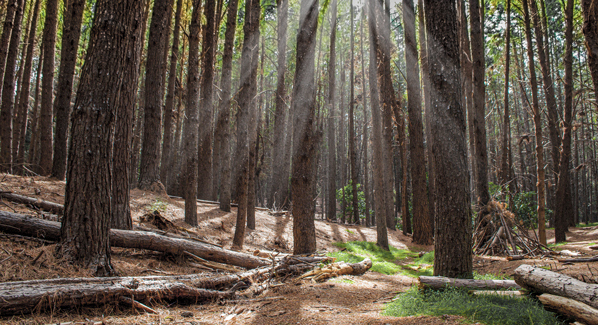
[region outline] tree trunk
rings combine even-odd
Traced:
[[[160,148],[162,128],[162,109],[164,93],[164,76],[166,69],[166,58],[164,54],[168,46],[168,42],[170,33],[170,26],[167,24],[171,6],[170,7],[171,0],[156,0],[154,4],[149,33],[146,64],[146,71],[145,88],[143,136],[140,161],[141,161],[138,186],[142,189],[150,189],[152,184],[160,181],[159,169],[160,159]]]
[[[201,0],[194,0],[189,36],[188,78],[187,83],[187,99],[185,115],[183,141],[183,151],[185,155],[185,162],[181,170],[181,182],[183,183],[185,202],[185,222],[193,226],[197,226],[198,222],[197,217],[197,205],[196,201],[197,187],[198,141],[199,113],[198,109],[199,99],[199,38],[201,19]]]
[[[535,293],[547,293],[572,299],[586,304],[598,309],[598,302],[595,298],[598,294],[598,285],[594,284],[589,284],[575,279],[569,276],[561,274],[540,268],[523,264],[515,270],[514,279],[519,285]]]
[[[37,69],[36,76],[35,92],[34,97],[33,113],[32,128],[32,132],[28,156],[28,161],[30,165],[36,164],[39,150],[38,149],[40,142],[41,115],[39,103],[39,97],[40,88],[41,74],[43,67],[43,46],[40,49],[40,58]]]
[[[425,161],[424,140],[422,117],[419,70],[417,46],[415,28],[415,14],[412,0],[403,0],[403,15],[405,39],[405,55],[406,65],[410,140],[409,140],[411,156],[411,174],[413,178],[413,223],[414,227],[413,238],[413,243],[424,245],[429,245],[433,243],[433,232],[428,213],[429,204],[428,202],[427,177]]]
[[[549,294],[543,294],[537,297],[545,307],[545,308],[558,311],[560,313],[581,321],[586,324],[598,324],[598,310],[587,305],[571,299]]]
[[[0,78],[3,78],[5,74],[5,67],[7,59],[11,37],[12,32],[14,25],[13,21],[15,17],[16,12],[18,9],[20,0],[9,0],[6,4],[6,15],[3,17],[4,19],[2,31],[2,35],[0,38]],[[4,120],[2,125],[6,125]],[[2,84],[0,81],[0,85]]]
[[[250,0],[246,2],[245,11],[244,38],[241,63],[241,72],[239,96],[239,107],[237,113],[237,149],[235,155],[235,163],[239,164],[238,173],[236,178],[238,206],[235,231],[233,241],[233,245],[237,247],[242,248],[245,235],[245,231],[247,212],[247,205],[249,162],[249,131],[250,120],[253,115],[253,101],[254,87],[256,87],[257,65],[257,59],[253,57],[258,56],[258,43],[260,34],[259,27],[259,22],[261,11],[259,0]]]
[[[514,280],[481,280],[463,279],[429,276],[420,276],[418,286],[421,288],[427,288],[436,290],[440,290],[449,287],[464,288],[468,290],[486,290],[509,289],[521,290],[521,288]]]
[[[363,43],[364,35],[363,25],[367,23],[367,17],[365,11],[365,4],[364,4],[362,20],[360,24],[360,39],[361,61],[362,76],[361,77],[362,81],[363,111],[364,120],[363,129],[363,172],[364,176],[363,184],[363,188],[365,199],[365,225],[368,227],[374,225],[371,219],[370,210],[371,203],[369,192],[370,187],[369,182],[369,173],[370,169],[368,167],[368,145],[369,141],[368,134],[368,129],[369,121],[368,123],[367,102],[366,77],[364,49]]]
[[[315,130],[315,113],[316,105],[314,96],[315,92],[314,73],[316,36],[317,32],[319,7],[319,0],[301,0],[299,27],[297,38],[296,66],[291,106],[291,111],[293,115],[293,144],[294,144],[291,182],[293,202],[293,226],[294,254],[310,254],[316,251],[316,239],[314,219],[314,200],[313,185],[315,181],[315,172],[313,168],[317,138]]]
[[[374,189],[374,206],[376,222],[377,236],[377,245],[384,250],[388,250],[389,246],[386,225],[386,207],[385,203],[386,199],[384,191],[384,179],[382,144],[382,130],[381,113],[379,103],[379,93],[377,73],[376,50],[375,40],[377,36],[376,25],[375,0],[369,0],[367,4],[368,8],[369,42],[370,46],[369,69],[370,92],[373,130],[373,167]]]
[[[285,154],[285,128],[287,116],[287,104],[285,100],[285,79],[286,65],[288,10],[288,0],[277,0],[277,38],[278,42],[277,69],[277,85],[275,97],[274,136],[274,142],[272,148],[272,170],[271,191],[268,197],[268,206],[273,208],[282,207],[284,198],[285,189],[288,185],[288,174],[283,171],[288,170],[284,165],[286,161],[284,158]]]
[[[505,75],[504,98],[503,100],[504,104],[504,115],[502,135],[502,145],[500,175],[500,183],[503,187],[508,184],[509,194],[512,190],[512,187],[510,183],[510,165],[508,159],[511,145],[509,141],[510,135],[510,123],[509,102],[510,60],[510,43],[511,35],[510,31],[511,27],[511,21],[510,17],[511,9],[511,0],[507,0],[507,5],[506,12],[507,18],[505,34]]]
[[[594,93],[598,93],[598,7],[593,0],[582,0],[581,2],[583,13],[584,24],[582,29],[585,37],[585,44],[588,56],[588,64],[594,87]]]
[[[54,156],[51,176],[63,181],[66,173],[67,143],[68,129],[71,110],[71,98],[80,37],[83,12],[85,8],[85,0],[70,0],[65,13],[62,37],[61,61],[58,79],[56,99],[54,103],[54,110],[56,113],[56,126],[55,135]]]
[[[53,139],[52,135],[53,121],[53,91],[55,64],[55,50],[57,29],[58,11],[58,0],[46,0],[46,14],[42,42],[44,49],[44,58],[42,82],[40,132],[40,151],[39,174],[44,175],[49,175],[52,167]]]
[[[25,146],[27,126],[27,118],[29,110],[29,104],[30,88],[32,64],[35,45],[35,40],[39,11],[41,0],[36,0],[31,17],[31,25],[29,31],[25,61],[19,101],[18,107],[19,113],[19,130],[18,139],[17,168],[17,173],[21,173],[23,164],[25,163]],[[30,148],[33,141],[33,136],[30,142]],[[33,113],[35,115],[35,109]]]
[[[120,105],[127,106],[127,99],[134,98],[135,82],[131,79],[137,74],[141,49],[141,23],[143,12],[143,1],[125,1],[115,2],[107,0],[98,2],[91,32],[87,57],[81,75],[72,123],[67,179],[65,194],[65,207],[61,230],[60,254],[76,263],[95,270],[98,276],[113,274],[110,258],[109,240],[110,218],[113,212],[111,199],[113,183],[111,168],[113,163],[113,134]],[[88,152],[97,153],[90,156]],[[90,137],[89,133],[97,136]]]
[[[231,89],[233,49],[236,29],[238,5],[238,0],[229,1],[225,36],[224,51],[222,58],[222,74],[220,87],[222,91],[222,101],[220,102],[218,118],[216,123],[214,153],[214,162],[215,166],[221,166],[217,169],[220,174],[220,194],[219,199],[220,205],[220,209],[226,212],[230,212],[231,190],[230,134],[231,94]]]
[[[328,118],[328,184],[326,217],[329,221],[336,220],[336,213],[337,209],[336,200],[336,177],[337,163],[336,156],[335,115],[336,73],[336,46],[337,20],[337,0],[332,0],[330,12],[331,14],[331,29],[329,50],[330,50],[328,67],[328,91],[327,104],[329,117]]]
[[[257,175],[256,174],[257,158],[259,150],[259,146],[258,137],[260,132],[261,118],[261,96],[257,96],[257,78],[256,78],[251,90],[252,106],[252,110],[250,114],[249,133],[249,151],[248,174],[247,212],[247,217],[246,224],[248,229],[255,230],[256,184]],[[264,39],[262,36],[261,49],[261,68],[260,66],[261,75],[260,80],[261,86],[263,89],[263,74],[265,53],[264,52]],[[259,56],[259,52],[256,51],[254,55],[252,65],[257,66]],[[257,77],[257,68],[255,71]],[[255,45],[257,48],[257,43]]]
[[[178,89],[176,89],[177,79],[177,61],[179,57],[179,38],[181,22],[182,0],[177,0],[175,18],[175,23],[173,33],[173,40],[171,52],[170,63],[168,78],[168,86],[166,98],[164,117],[164,136],[162,146],[161,164],[160,175],[160,179],[167,190],[169,187],[169,182],[172,181],[169,177],[174,166],[172,156],[177,153],[172,151],[173,143],[176,139],[173,140],[173,121],[175,105],[175,96]]]
[[[341,195],[341,218],[340,222],[344,224],[346,220],[346,196],[345,187],[347,184],[346,178],[347,170],[347,150],[345,142],[347,133],[345,129],[345,91],[346,69],[341,52],[340,64],[341,68],[340,85],[340,113],[339,128],[338,149],[339,171],[340,175],[339,175]]]
[[[358,181],[357,176],[357,163],[356,142],[355,115],[354,111],[355,99],[354,93],[355,89],[354,80],[355,82],[354,69],[355,64],[354,59],[354,15],[353,0],[351,0],[350,7],[350,18],[351,22],[350,29],[350,46],[351,50],[350,71],[350,88],[351,86],[350,94],[349,117],[348,133],[349,143],[350,176],[351,180],[352,196],[352,211],[353,209],[352,223],[357,224],[360,220],[359,214],[357,184]]]
[[[538,101],[538,94],[532,43],[532,39],[530,27],[530,18],[528,5],[527,1],[523,1],[524,18],[526,39],[530,73],[530,80],[532,96],[532,108],[535,127],[536,156],[537,184],[537,202],[538,206],[537,211],[539,230],[539,238],[541,243],[546,245],[545,216],[545,185],[544,152],[542,142],[542,133],[541,114]]]
[[[555,229],[555,242],[562,242],[566,241],[566,232],[568,228],[569,215],[572,213],[573,209],[571,202],[570,191],[566,191],[569,186],[569,169],[571,149],[571,126],[573,106],[573,73],[572,69],[573,59],[573,0],[567,0],[565,14],[566,27],[565,34],[566,41],[564,62],[565,68],[565,104],[563,124],[564,131],[562,145],[562,151],[560,155],[559,175],[556,194]]]
[[[198,148],[198,156],[202,159],[198,159],[198,191],[197,195],[199,199],[212,199],[213,186],[212,173],[212,152],[213,130],[213,92],[215,49],[214,43],[215,37],[215,0],[205,0],[205,10],[206,24],[203,29],[203,40],[201,57],[202,59],[200,94],[200,115],[201,127],[199,131]]]
[[[466,126],[464,112],[462,108],[460,65],[456,7],[454,1],[439,1],[425,0],[425,19],[427,36],[429,71],[431,86],[430,92],[435,95],[431,97],[431,140],[435,173],[436,194],[435,247],[434,275],[465,278],[472,278],[472,243],[470,202],[468,184],[466,134]]]
[[[12,30],[9,49],[6,59],[6,67],[3,81],[0,120],[2,124],[0,156],[0,171],[4,171],[13,172],[12,152],[13,122],[14,109],[15,71],[16,63],[19,50],[19,45],[21,41],[21,30],[24,8],[24,0],[18,0],[13,23],[15,25]]]

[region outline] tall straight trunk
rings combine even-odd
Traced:
[[[222,58],[222,73],[220,87],[222,91],[222,99],[219,107],[215,133],[214,158],[214,162],[215,166],[219,166],[218,171],[220,175],[220,192],[219,201],[221,210],[230,212],[231,191],[230,182],[231,184],[230,141],[230,115],[232,79],[232,68],[233,50],[237,19],[238,4],[238,0],[229,1],[225,36],[224,51]]]
[[[5,66],[8,54],[12,31],[14,27],[13,21],[15,17],[16,12],[19,7],[20,0],[9,0],[6,4],[6,14],[4,17],[4,21],[2,31],[2,35],[0,38],[0,82],[5,75]],[[0,85],[4,84],[1,81],[0,84]]]
[[[389,249],[386,221],[386,196],[384,190],[384,178],[385,176],[383,168],[382,124],[379,97],[379,92],[377,70],[376,37],[377,39],[376,20],[376,13],[375,8],[377,0],[370,0],[367,2],[368,8],[368,17],[370,53],[369,62],[369,86],[372,115],[373,133],[373,167],[374,189],[374,206],[376,222],[377,238],[377,245],[381,248],[385,250]]]
[[[272,148],[272,159],[273,163],[271,181],[271,191],[268,196],[269,200],[268,205],[271,207],[281,207],[283,204],[285,190],[288,186],[288,172],[284,174],[284,170],[288,171],[284,164],[288,161],[284,159],[285,153],[285,130],[287,115],[287,104],[285,98],[285,81],[286,63],[288,12],[288,0],[277,0],[277,38],[278,42],[277,71],[277,85],[275,97],[274,138],[274,142]],[[287,132],[290,132],[287,125]]]
[[[294,254],[309,254],[316,251],[316,237],[314,219],[314,195],[313,186],[315,181],[315,173],[313,161],[316,155],[317,137],[315,129],[315,115],[316,105],[314,96],[315,92],[314,71],[316,37],[318,24],[319,0],[302,0],[300,9],[299,28],[297,39],[296,67],[291,105],[291,110],[293,114],[293,142],[294,146],[293,151],[291,181],[293,204],[293,224]]]
[[[235,153],[235,163],[239,164],[238,173],[235,178],[236,180],[236,189],[238,204],[235,233],[233,239],[233,246],[242,248],[244,242],[247,211],[247,205],[249,161],[249,131],[250,119],[252,119],[254,90],[256,86],[257,66],[258,61],[254,57],[258,55],[258,44],[260,33],[259,29],[260,9],[261,9],[259,0],[247,0],[245,8],[244,37],[241,62],[239,100],[239,107],[237,113],[237,149]]]
[[[213,190],[212,187],[212,152],[213,130],[213,89],[212,85],[214,81],[215,42],[215,0],[206,0],[205,7],[206,24],[203,29],[203,40],[201,57],[202,59],[202,64],[200,104],[200,115],[201,127],[199,131],[198,150],[200,159],[198,161],[198,198],[203,199],[212,199]]]
[[[368,126],[367,101],[366,78],[365,61],[363,41],[364,35],[363,25],[367,22],[366,20],[365,7],[362,13],[363,18],[360,24],[360,41],[361,67],[362,73],[361,77],[362,81],[363,111],[364,120],[363,127],[363,190],[365,198],[365,225],[368,227],[373,224],[371,219],[370,210],[371,203],[370,202],[369,187],[368,148],[369,139],[368,136]]]
[[[23,14],[24,0],[19,0],[17,6],[14,19],[14,26],[12,29],[10,44],[7,58],[2,90],[2,98],[0,118],[2,125],[0,155],[0,170],[12,172],[13,163],[12,158],[12,149],[14,102],[15,78],[16,71],[15,70],[21,36],[21,25]]]
[[[546,245],[545,216],[545,181],[544,158],[544,153],[542,143],[542,131],[541,114],[538,101],[538,93],[533,51],[529,9],[527,1],[523,1],[525,31],[530,74],[530,80],[532,96],[532,106],[533,118],[535,126],[536,161],[537,181],[537,203],[538,205],[537,212],[539,228],[539,238],[541,243]]]
[[[198,146],[199,109],[199,87],[200,83],[199,68],[199,42],[201,18],[201,0],[194,0],[189,35],[188,75],[187,86],[187,100],[185,114],[183,141],[183,151],[185,156],[181,174],[181,182],[183,183],[185,202],[185,221],[194,227],[198,224],[197,215],[197,205],[196,201],[197,187],[198,154],[197,150]]]
[[[500,184],[504,186],[509,183],[509,189],[513,189],[510,184],[510,166],[509,162],[510,148],[510,144],[509,140],[510,134],[510,123],[509,102],[510,58],[510,41],[511,33],[510,35],[511,21],[510,17],[511,7],[511,0],[507,0],[507,6],[506,10],[507,20],[505,34],[505,75],[504,98],[503,100],[504,104],[504,115],[502,137],[502,149],[500,173]]]
[[[162,108],[164,93],[164,76],[166,69],[166,58],[164,54],[167,48],[170,30],[170,26],[167,24],[170,11],[170,6],[171,0],[155,0],[149,30],[146,66],[143,135],[141,152],[139,178],[138,186],[142,189],[150,189],[152,184],[160,181],[159,169],[160,159],[160,148],[162,129]]]
[[[396,182],[397,200],[398,201],[396,205],[401,208],[403,230],[403,234],[412,234],[413,232],[410,212],[408,204],[409,198],[408,175],[407,145],[405,137],[405,123],[402,116],[397,115],[398,120],[399,122],[397,126],[397,141],[400,157],[400,164],[401,170],[397,172],[397,178],[400,173],[400,186],[402,190],[399,192],[399,181]]]
[[[326,219],[335,221],[337,208],[336,203],[336,174],[337,165],[336,156],[335,117],[336,70],[336,44],[337,22],[337,0],[332,0],[330,12],[331,14],[331,29],[329,50],[330,50],[328,67],[328,95],[327,100],[328,114],[328,185]]]
[[[466,124],[462,104],[459,48],[455,0],[445,1],[425,0],[425,19],[427,36],[429,70],[431,85],[431,106],[432,110],[431,123],[431,142],[433,153],[433,163],[436,170],[436,194],[435,247],[434,275],[453,277],[472,278],[472,239],[470,202],[468,184],[466,132]]]
[[[594,87],[594,94],[598,93],[598,7],[593,0],[581,0],[581,2],[583,13],[584,24],[582,29],[585,37],[585,44],[588,56],[588,64]]]
[[[430,124],[431,118],[430,95],[430,82],[428,64],[428,58],[425,28],[425,20],[424,15],[423,0],[418,0],[418,23],[419,53],[421,64],[422,87],[425,119],[426,151],[426,159],[428,163],[428,179],[429,201],[429,211],[428,209],[432,234],[434,233],[435,207],[435,170],[433,164],[432,153],[430,139]],[[458,1],[458,7],[460,2],[462,1]]]
[[[345,143],[346,139],[345,120],[345,82],[346,78],[345,61],[343,61],[342,52],[341,53],[341,62],[340,91],[340,109],[339,132],[338,146],[339,164],[340,166],[339,175],[341,195],[341,222],[344,224],[346,220],[346,195],[345,191],[347,170],[347,149]]]
[[[37,22],[41,0],[36,0],[31,15],[31,25],[29,31],[25,61],[19,101],[18,108],[19,112],[19,131],[18,138],[17,169],[18,174],[22,172],[22,167],[25,161],[25,148],[27,125],[27,118],[29,110],[29,102],[30,90],[31,74],[34,48],[36,44],[35,39],[37,28]]]
[[[571,149],[571,126],[573,106],[573,73],[572,69],[573,61],[573,49],[572,45],[573,41],[573,0],[567,0],[565,11],[565,19],[566,23],[565,36],[566,41],[564,62],[565,68],[565,105],[563,126],[564,130],[561,156],[560,154],[559,176],[557,185],[555,217],[555,242],[562,242],[566,241],[566,232],[568,229],[568,216],[573,210],[571,203],[570,190],[567,194],[567,188],[569,185],[569,168]]]
[[[358,195],[357,194],[357,165],[356,144],[355,133],[356,135],[355,122],[355,116],[354,111],[355,99],[354,92],[355,88],[354,81],[355,78],[354,73],[354,64],[355,66],[354,57],[354,15],[353,0],[351,0],[350,7],[350,17],[351,23],[350,40],[351,49],[350,72],[350,88],[351,86],[350,94],[349,117],[348,133],[349,145],[350,174],[352,189],[352,206],[353,214],[352,223],[359,223]]]
[[[486,134],[485,121],[485,80],[484,36],[483,35],[481,9],[479,5],[480,0],[470,0],[470,7],[471,43],[472,58],[473,94],[472,92],[473,103],[474,155],[473,162],[475,166],[476,176],[475,183],[478,209],[482,209],[490,200],[488,185],[488,158]]]
[[[252,102],[252,108],[249,126],[249,152],[248,175],[247,213],[247,229],[255,230],[256,185],[256,172],[258,149],[259,151],[258,135],[260,131],[261,117],[261,95],[257,97],[257,79],[252,86],[251,92]],[[261,47],[261,65],[260,69],[261,73],[260,80],[261,87],[263,90],[263,72],[265,55],[264,50],[265,45],[264,39],[262,36]],[[260,54],[256,52],[254,56],[252,64],[257,66],[257,62]]]
[[[83,67],[77,94],[71,130],[71,140],[69,151],[67,183],[65,193],[65,211],[62,221],[60,246],[58,252],[65,257],[78,264],[95,271],[96,275],[103,276],[112,274],[109,239],[110,219],[113,211],[111,202],[113,183],[111,170],[113,156],[112,152],[114,127],[122,108],[131,109],[134,100],[141,48],[141,23],[143,12],[143,1],[114,1],[107,0],[98,2],[85,63]],[[91,156],[88,152],[96,153]]]
[[[548,127],[551,144],[551,153],[553,165],[555,181],[558,183],[558,179],[559,175],[558,170],[561,140],[557,123],[558,123],[558,110],[555,95],[554,85],[550,71],[549,58],[545,49],[544,38],[544,32],[540,22],[540,19],[537,6],[537,1],[533,0],[530,4],[530,11],[533,22],[534,30],[536,38],[536,42],[538,49],[538,56],[540,63],[543,79],[543,85],[547,110],[548,112]]]
[[[53,91],[55,63],[55,50],[57,29],[58,11],[58,0],[46,0],[46,14],[42,42],[44,49],[44,58],[42,82],[41,105],[40,132],[40,151],[39,174],[44,175],[49,175],[52,167],[53,139],[52,135],[53,117]]]
[[[168,86],[166,98],[164,117],[164,136],[162,146],[160,177],[161,181],[166,188],[169,188],[169,177],[171,173],[173,158],[172,160],[173,153],[172,149],[173,145],[173,118],[175,106],[175,97],[177,91],[176,87],[177,79],[177,62],[179,55],[179,40],[182,5],[182,0],[177,0],[176,5],[175,21],[173,33],[173,37],[168,78]]]
[[[51,176],[64,181],[66,170],[67,142],[68,128],[71,109],[71,99],[75,69],[76,65],[83,13],[86,1],[82,0],[69,0],[65,14],[62,41],[60,72],[58,77],[57,92],[56,99],[54,103],[54,110],[56,113],[56,124],[55,135],[54,156]]]
[[[418,57],[415,27],[415,16],[413,0],[403,0],[403,15],[405,39],[405,51],[407,82],[410,145],[411,159],[411,173],[413,180],[412,184],[413,192],[413,225],[414,227],[413,238],[414,243],[425,245],[433,244],[433,231],[429,216],[428,190],[426,184],[427,173],[426,172],[422,115],[420,85]]]
[[[36,79],[34,97],[34,102],[32,110],[32,132],[29,149],[27,160],[29,165],[33,165],[37,163],[38,155],[38,150],[40,143],[40,134],[41,114],[39,105],[41,74],[42,74],[41,70],[43,69],[43,46],[40,51],[39,61],[36,74]]]

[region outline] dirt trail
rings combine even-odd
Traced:
[[[63,311],[53,314],[39,314],[0,319],[1,324],[26,324],[94,321],[109,324],[315,324],[462,324],[462,318],[456,316],[400,318],[381,316],[382,309],[396,294],[409,288],[415,279],[400,275],[388,275],[369,272],[362,276],[346,276],[319,284],[306,281],[290,281],[271,288],[259,297],[269,299],[238,304],[228,303],[212,303],[200,305],[155,305],[158,315],[146,314],[123,307],[111,306]],[[53,257],[54,245],[0,235],[0,278],[0,282],[61,277],[90,276],[86,272]],[[193,229],[184,223],[184,204],[183,200],[134,189],[131,193],[131,205],[134,223],[138,225],[140,216],[155,209],[160,210],[162,215],[179,226],[194,232],[207,241],[229,248],[232,242],[236,209],[229,213],[222,212],[213,204],[198,204],[199,227]],[[148,251],[113,248],[112,261],[115,268],[121,275],[183,274],[204,272],[186,263],[184,259]],[[256,215],[256,230],[246,232],[244,251],[252,252],[256,249],[289,253],[292,249],[292,218],[288,216],[274,216],[267,212],[257,210]],[[0,191],[8,191],[63,204],[65,183],[43,177],[23,177],[0,174]],[[523,263],[548,266],[577,277],[598,275],[598,263],[585,263],[581,265],[563,265],[549,259],[509,262],[499,257],[475,257],[474,267],[478,273],[510,274],[517,266]],[[340,241],[376,241],[375,228],[343,225],[316,220],[317,250],[322,253],[339,250],[333,243]],[[589,252],[586,246],[598,240],[598,228],[573,228],[569,236],[574,242],[557,248]],[[399,249],[409,249],[415,252],[432,250],[432,246],[411,245],[411,238],[398,231],[389,231],[390,244]],[[0,200],[0,210],[37,215],[42,218],[56,220],[55,216],[4,200]]]

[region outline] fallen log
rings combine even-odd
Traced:
[[[242,253],[195,241],[163,236],[152,232],[120,230],[116,229],[110,229],[110,242],[111,246],[116,247],[142,249],[157,251],[177,255],[182,255],[186,251],[204,259],[216,262],[238,266],[250,269],[271,264],[269,260],[248,254]],[[44,220],[34,217],[2,211],[0,211],[0,230],[4,232],[46,239],[47,240],[58,241],[60,238],[60,223],[51,221]]]
[[[34,198],[29,197],[13,193],[1,192],[0,197],[5,198],[10,201],[18,203],[30,205],[42,210],[56,214],[62,215],[64,210],[63,205],[52,202],[46,201],[40,199]]]
[[[537,297],[543,305],[549,309],[557,311],[560,313],[568,316],[587,324],[598,324],[598,310],[583,303],[567,298],[550,294],[543,294]]]
[[[363,274],[372,267],[372,262],[370,258],[365,258],[364,260],[358,263],[352,263],[340,262],[334,263],[321,267],[319,267],[302,275],[298,279],[306,278],[307,279],[311,279],[315,282],[322,282],[328,279],[333,277],[337,277],[343,275],[359,275]]]
[[[593,256],[595,257],[583,258],[574,258],[560,259],[556,259],[561,263],[578,263],[593,262],[598,261],[598,256]]]
[[[486,290],[509,289],[518,290],[522,288],[513,280],[484,280],[460,279],[436,276],[419,276],[419,288],[423,289],[428,288],[438,290],[446,288],[447,286],[461,288],[472,290]]]
[[[586,283],[573,278],[572,277],[529,265],[524,264],[515,269],[514,277],[517,284],[527,289],[536,293],[547,293],[572,299],[589,305],[598,309],[598,285]]]

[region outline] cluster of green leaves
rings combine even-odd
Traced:
[[[165,212],[169,204],[159,199],[156,199],[156,201],[150,205],[148,209],[152,212],[154,211]]]
[[[482,295],[472,296],[467,291],[451,288],[442,291],[420,290],[416,287],[412,287],[411,289],[398,295],[395,300],[387,305],[384,314],[390,316],[401,317],[419,315],[437,316],[448,315],[457,315],[465,317],[470,322],[479,322],[490,325],[518,325],[535,324],[556,325],[565,323],[555,317],[555,314],[547,311],[535,300],[525,297],[514,297],[494,295]]]
[[[349,183],[341,189],[336,190],[336,197],[338,201],[342,202],[344,201],[345,206],[347,215],[353,215],[353,204],[352,206],[353,198],[352,181],[349,181]],[[364,219],[365,217],[366,208],[365,199],[365,195],[363,191],[360,192],[361,184],[357,184],[357,193],[358,207],[360,219]],[[373,211],[370,211],[370,214],[373,214]],[[344,195],[342,194],[344,189]]]

